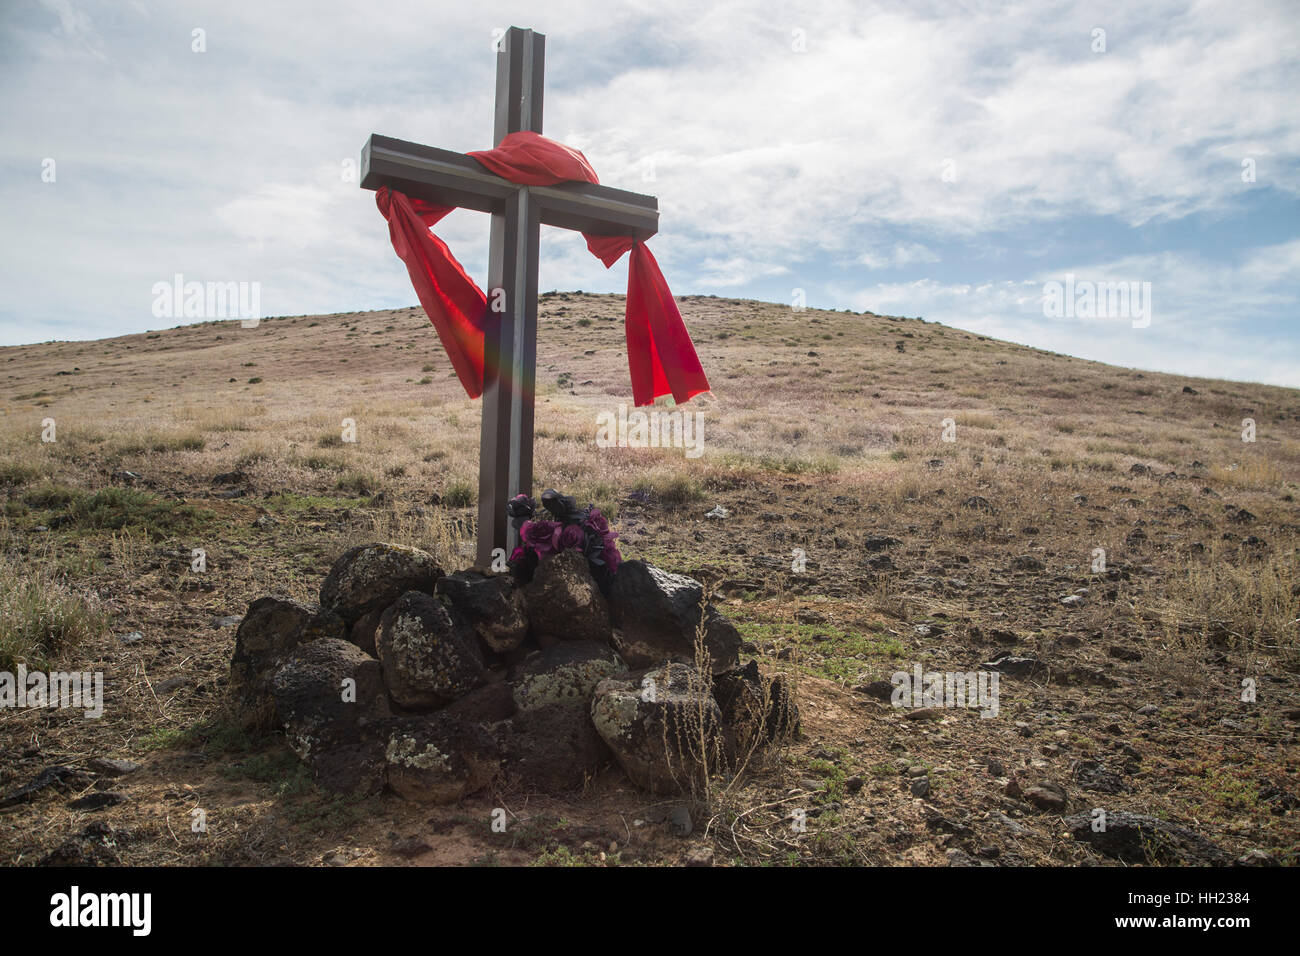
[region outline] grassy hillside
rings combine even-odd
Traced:
[[[312,600],[334,556],[361,540],[396,540],[432,549],[448,567],[470,564],[480,407],[467,399],[419,309],[205,324],[106,340],[0,348],[0,671],[17,666],[104,671],[108,686],[102,720],[60,711],[0,711],[0,799],[53,765],[79,767],[92,756],[130,757],[145,766],[116,785],[130,800],[94,815],[71,811],[53,787],[0,815],[0,860],[34,864],[103,818],[124,836],[92,850],[110,862],[400,862],[400,839],[415,835],[431,847],[416,862],[673,863],[702,840],[720,862],[1113,863],[1062,833],[1062,812],[1025,800],[1024,791],[1043,781],[1064,788],[1070,813],[1104,806],[1179,821],[1238,855],[1254,848],[1295,863],[1298,758],[1300,391],[1138,372],[1024,348],[922,321],[696,296],[680,303],[714,390],[684,408],[702,414],[703,452],[596,447],[597,416],[630,401],[620,297],[562,293],[542,297],[538,351],[536,489],[554,486],[599,504],[614,519],[624,554],[705,579],[764,664],[798,679],[805,739],[707,807],[689,840],[670,834],[662,801],[635,792],[613,771],[567,801],[496,792],[433,814],[391,796],[359,805],[317,792],[283,745],[240,737],[221,718],[235,619],[253,598],[272,592]],[[999,717],[949,710],[934,720],[910,720],[865,690],[898,670],[970,671],[1004,651],[1036,661],[1023,676],[1003,676]],[[505,839],[485,825],[497,805],[516,821]],[[808,832],[793,833],[784,815],[809,807]],[[190,810],[205,809],[208,833],[189,833]],[[206,573],[190,569],[194,548],[207,554]]]

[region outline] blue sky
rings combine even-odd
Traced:
[[[637,2],[461,3],[177,3],[8,0],[0,13],[0,195],[5,256],[0,257],[0,344],[101,337],[177,324],[152,315],[153,285],[181,272],[190,281],[258,282],[265,316],[410,306],[415,299],[371,195],[346,175],[371,131],[464,151],[490,146],[494,75],[493,30],[527,25],[547,34],[546,133],[584,150],[605,183],[659,196],[662,232],[650,243],[675,291],[787,302],[801,289],[809,305],[923,317],[1017,342],[1132,367],[1300,386],[1300,105],[1300,21],[1293,3],[846,3]],[[1144,326],[1123,316],[1046,317],[1043,287],[1068,275],[1093,283],[1150,283],[1151,322]],[[573,234],[544,229],[541,288],[623,291],[625,264],[606,272]],[[482,284],[486,265],[487,216],[458,211],[437,230]],[[47,159],[54,159],[54,182],[41,181]],[[194,30],[203,30],[204,52],[193,51]]]

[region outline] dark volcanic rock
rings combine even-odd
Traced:
[[[428,715],[394,718],[386,724],[384,756],[389,788],[410,801],[433,804],[445,804],[455,802],[491,783],[500,769],[500,755],[497,741],[489,731],[479,725],[443,712]]]
[[[453,614],[436,598],[419,591],[409,591],[400,597],[383,615],[376,640],[377,651],[389,693],[399,706],[416,710],[443,707],[482,685],[487,680],[482,658],[474,633],[467,623]]]
[[[713,698],[709,684],[692,668],[680,663],[668,663],[644,672],[639,679],[634,675],[605,679],[596,689],[592,704],[592,719],[597,730],[631,780],[639,786],[656,793],[690,792],[703,784],[705,767],[717,767],[725,756],[721,712]]]
[[[273,680],[275,706],[283,723],[289,745],[311,769],[317,784],[333,792],[361,795],[377,792],[383,784],[382,750],[370,732],[372,724],[388,715],[388,702],[379,663],[348,642],[337,639],[323,639],[300,646],[277,671]]]
[[[721,713],[728,754],[731,758],[744,757],[755,749],[775,740],[797,734],[799,726],[798,709],[786,682],[779,676],[770,680],[761,675],[756,660],[751,660],[742,667],[717,675],[713,682],[713,694]]]
[[[557,640],[583,640],[609,642],[611,629],[610,609],[606,600],[592,576],[586,559],[578,550],[566,550],[541,561],[525,591],[528,615],[534,632],[539,638]]]
[[[1065,822],[1075,839],[1085,842],[1104,855],[1129,863],[1154,863],[1188,865],[1229,865],[1232,861],[1232,856],[1209,840],[1182,826],[1144,815],[1121,812],[1106,813],[1103,829],[1097,825],[1091,812],[1082,812],[1066,818]]]
[[[337,612],[350,627],[368,612],[385,609],[407,591],[418,591],[432,595],[437,581],[444,574],[432,556],[418,549],[390,543],[374,543],[350,548],[336,561],[322,584],[320,600],[321,605]]]
[[[523,595],[512,577],[505,575],[483,575],[473,571],[463,571],[442,577],[435,587],[435,593],[466,620],[490,649],[499,653],[507,653],[516,649],[525,639],[529,624]]]
[[[611,589],[610,606],[615,630],[614,645],[631,668],[645,667],[670,659],[694,661],[696,628],[701,619],[702,584],[686,576],[668,573],[637,559],[621,564]],[[741,638],[733,624],[710,606],[704,610],[705,644],[715,674],[737,666]]]
[[[332,612],[284,598],[264,597],[251,603],[237,631],[230,675],[230,694],[240,720],[246,729],[274,726],[282,722],[275,712],[271,682],[276,670],[297,646],[321,639],[343,639],[346,633],[344,622]]]
[[[350,628],[348,639],[366,653],[371,656],[377,657],[376,637],[383,614],[387,607],[368,612],[358,619]]]
[[[626,674],[627,667],[616,652],[606,644],[593,641],[566,641],[532,654],[513,670],[510,685],[517,712],[504,747],[508,774],[523,786],[551,793],[580,788],[609,759],[609,752],[592,723],[591,702],[595,689],[605,678]]]
[[[504,738],[503,747],[506,771],[513,780],[527,789],[551,793],[579,789],[609,761],[610,753],[594,726],[588,706],[567,704],[551,704],[517,714],[511,723],[510,731]]]

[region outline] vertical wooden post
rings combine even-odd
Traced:
[[[507,558],[518,542],[505,513],[506,502],[516,494],[531,494],[535,380],[538,263],[540,214],[526,187],[520,187],[507,201],[503,212],[493,214],[491,224],[487,324],[485,330],[485,368],[481,431],[477,547],[477,562],[490,565],[493,549],[504,548]],[[509,133],[527,130],[542,133],[544,35],[511,27],[498,54],[494,146]]]

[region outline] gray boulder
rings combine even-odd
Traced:
[[[696,631],[701,619],[702,583],[687,576],[667,573],[638,559],[622,563],[613,581],[609,603],[614,629],[614,646],[631,668],[646,667],[667,659],[694,661]],[[742,640],[734,625],[710,606],[703,610],[705,632],[704,641],[714,674],[737,667]]]
[[[382,788],[384,776],[382,752],[370,732],[371,724],[388,716],[388,706],[380,664],[347,641],[327,637],[301,646],[291,653],[272,679],[275,707],[281,718],[290,748],[309,766],[317,783],[329,791],[356,795],[373,794]]]
[[[341,639],[346,634],[344,622],[330,611],[281,597],[263,597],[251,603],[236,633],[230,676],[231,699],[240,722],[246,730],[271,728],[281,723],[275,711],[272,682],[275,672],[293,650],[303,644],[326,638]]]
[[[488,648],[497,653],[508,653],[519,647],[526,637],[529,624],[522,592],[509,575],[485,575],[472,571],[463,571],[440,578],[435,587],[435,593],[470,624]]]
[[[484,684],[487,676],[475,636],[468,624],[453,614],[436,598],[418,591],[409,591],[401,596],[383,615],[376,638],[376,647],[389,693],[396,704],[411,710],[433,709],[445,706]]]
[[[577,550],[566,550],[541,561],[525,590],[528,613],[534,634],[543,642],[561,640],[583,640],[609,642],[611,634],[609,605],[592,577],[586,558]]]
[[[351,548],[338,558],[322,584],[320,599],[321,605],[334,611],[351,627],[368,612],[385,609],[407,591],[419,591],[431,595],[443,572],[431,555],[419,549],[390,543],[374,543]]]
[[[721,766],[724,756],[722,716],[707,680],[692,668],[681,663],[671,662],[640,673],[603,680],[596,688],[592,704],[592,720],[597,731],[634,784],[653,792],[667,794],[699,791],[705,783],[707,774]]]

